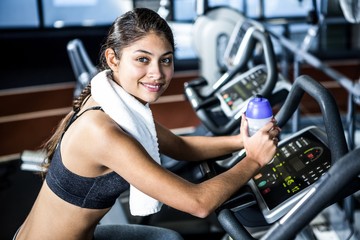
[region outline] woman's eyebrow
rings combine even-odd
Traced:
[[[135,50],[134,53],[140,52],[143,53],[150,55],[154,55],[150,52],[145,50],[139,49],[140,50]],[[173,51],[170,51],[166,52],[163,54],[161,55],[163,56],[171,54],[174,54]]]

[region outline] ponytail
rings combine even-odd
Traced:
[[[65,130],[65,128],[73,115],[78,113],[83,105],[90,96],[91,94],[91,87],[90,82],[83,90],[78,98],[76,98],[73,102],[73,107],[72,111],[67,114],[60,122],[52,136],[42,145],[42,149],[46,152],[45,158],[42,164],[43,170],[42,174],[44,178],[47,172],[56,148],[61,137]]]

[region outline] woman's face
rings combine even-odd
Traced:
[[[173,76],[174,70],[173,60],[174,56],[173,50],[171,44],[163,36],[159,36],[154,33],[150,33],[143,38],[135,42],[131,45],[123,49],[120,58],[115,67],[110,65],[113,71],[115,81],[125,90],[143,103],[150,103],[156,101],[168,87]]]

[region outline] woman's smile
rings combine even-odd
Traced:
[[[164,84],[156,83],[139,83],[142,85],[149,91],[152,92],[157,92],[161,91],[161,89]]]

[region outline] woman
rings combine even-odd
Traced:
[[[275,152],[279,130],[274,121],[270,122],[251,138],[248,136],[247,123],[244,116],[241,125],[241,135],[215,137],[195,136],[180,137],[154,121],[148,104],[156,101],[169,85],[173,76],[174,42],[172,32],[166,22],[156,13],[147,9],[134,9],[115,20],[111,28],[106,41],[101,50],[101,71],[91,82],[74,104],[73,111],[66,116],[51,139],[45,145],[48,154],[46,178],[31,211],[14,238],[18,240],[49,239],[182,239],[178,234],[170,230],[146,226],[127,225],[117,226],[106,226],[98,225],[99,221],[109,210],[119,195],[130,187],[130,207],[134,215],[148,215],[160,210],[162,203],[201,218],[206,217],[224,202],[251,178],[259,169],[270,161]],[[213,178],[198,184],[191,183],[162,168],[159,164],[159,152],[176,159],[192,161],[199,161],[217,157],[237,151],[244,147],[247,153],[246,157],[229,170]]]

